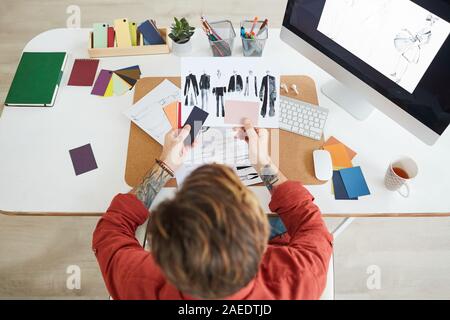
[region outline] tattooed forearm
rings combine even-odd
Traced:
[[[141,184],[132,189],[131,193],[135,194],[138,199],[149,209],[154,199],[158,193],[161,189],[167,182],[172,176],[159,165],[155,164],[152,168],[147,174]]]
[[[270,192],[272,192],[273,188],[274,185],[279,181],[278,170],[275,166],[269,165],[265,165],[260,171],[260,177],[263,182],[269,191]]]

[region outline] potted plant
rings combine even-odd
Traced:
[[[168,36],[172,39],[172,49],[174,54],[181,55],[188,53],[192,50],[192,44],[190,41],[190,39],[194,33],[195,27],[190,26],[188,22],[184,17],[180,19],[174,18],[174,22],[171,27],[171,31]]]

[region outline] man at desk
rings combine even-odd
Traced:
[[[163,202],[151,213],[147,236],[151,244],[151,253],[146,252],[135,237],[136,228],[145,222],[149,215],[149,209],[156,195],[181,165],[186,152],[183,141],[188,136],[190,128],[186,127],[178,132],[172,131],[167,134],[161,157],[139,185],[127,194],[119,194],[113,200],[107,212],[100,220],[93,235],[93,248],[109,292],[113,299],[319,299],[325,287],[327,270],[332,251],[332,236],[327,230],[318,207],[314,204],[312,195],[298,182],[288,181],[270,160],[268,149],[268,132],[264,129],[256,129],[247,121],[239,134],[245,134],[251,159],[255,161],[255,167],[271,194],[270,210],[279,214],[288,232],[269,239],[269,222],[256,197],[239,179],[232,169],[222,165],[206,165],[197,169],[186,179],[174,198]]]

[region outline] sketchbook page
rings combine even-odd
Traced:
[[[317,30],[365,62],[412,94],[448,36],[450,31],[450,24],[446,21],[409,0],[327,0],[324,7]]]
[[[209,113],[205,126],[216,127],[229,127],[242,126],[242,123],[233,122],[246,117],[258,120],[254,125],[258,127],[273,128],[279,128],[279,92],[280,80],[279,73],[275,65],[265,58],[239,57],[211,57],[193,58],[181,58],[181,100],[182,106],[181,115],[183,124],[195,105]]]
[[[216,163],[234,165],[245,165],[249,164],[248,147],[246,142],[235,138],[235,133],[232,128],[203,127],[197,139],[197,146],[190,150],[186,158],[185,162],[189,164],[199,164]]]
[[[173,102],[177,102],[179,98],[179,88],[170,81],[166,79],[136,103],[123,112],[127,117],[159,143],[162,145],[164,144],[164,137],[166,133],[172,129],[171,125],[165,114],[163,108],[167,105]]]

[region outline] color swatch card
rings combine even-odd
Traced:
[[[325,145],[324,144],[323,149],[329,151],[330,155],[331,155],[333,168],[349,168],[353,166],[348,153],[345,145],[341,144],[334,144],[332,145]]]
[[[98,168],[90,143],[85,145],[68,151],[71,158],[75,173],[77,176],[84,173],[91,171]]]
[[[140,79],[141,73],[139,66],[135,64],[135,66],[130,67],[113,71],[107,70],[102,69],[99,74],[93,88],[91,94],[105,97],[109,97],[114,95],[119,96],[124,94],[133,88],[138,79]]]
[[[76,59],[74,62],[70,77],[68,83],[69,86],[91,86],[94,82],[95,77],[99,63],[99,60],[95,59]]]
[[[346,190],[340,173],[338,170],[334,170],[332,179],[333,183],[333,187],[334,195],[336,200],[356,200],[359,198],[349,198],[349,197]]]
[[[163,109],[169,122],[170,123],[172,128],[174,129],[178,128],[178,119],[179,107],[179,103],[176,101],[173,102],[165,106]]]
[[[358,165],[358,167],[349,168],[340,170],[339,172],[342,178],[343,183],[347,192],[347,195],[351,198],[368,195],[370,194],[370,192],[363,174],[361,169]]]
[[[227,124],[234,125],[239,124],[243,124],[243,120],[246,118],[249,119],[254,126],[259,126],[259,106],[258,102],[247,101],[233,100],[229,100],[225,102],[225,112],[224,123]]]
[[[341,144],[345,146],[347,152],[350,160],[352,160],[357,154],[356,152],[344,144],[336,138],[333,136],[331,136],[324,144],[323,146],[328,146],[337,144]]]
[[[114,72],[112,76],[112,80],[113,92],[117,95],[122,95],[124,94],[131,89],[132,86],[115,73]]]
[[[208,117],[209,114],[205,111],[195,106],[194,106],[191,112],[183,126],[190,125],[190,128],[191,127],[189,136],[185,139],[184,143],[185,145],[189,145],[193,144],[194,141],[202,127]]]
[[[144,43],[147,44],[151,45],[160,44],[165,44],[165,40],[164,40],[154,22],[149,20],[146,20],[139,25],[138,30],[143,36],[145,41]]]
[[[104,96],[107,88],[110,82],[112,75],[113,71],[107,70],[102,69],[99,74],[93,88],[91,92],[91,94],[100,96]]]

